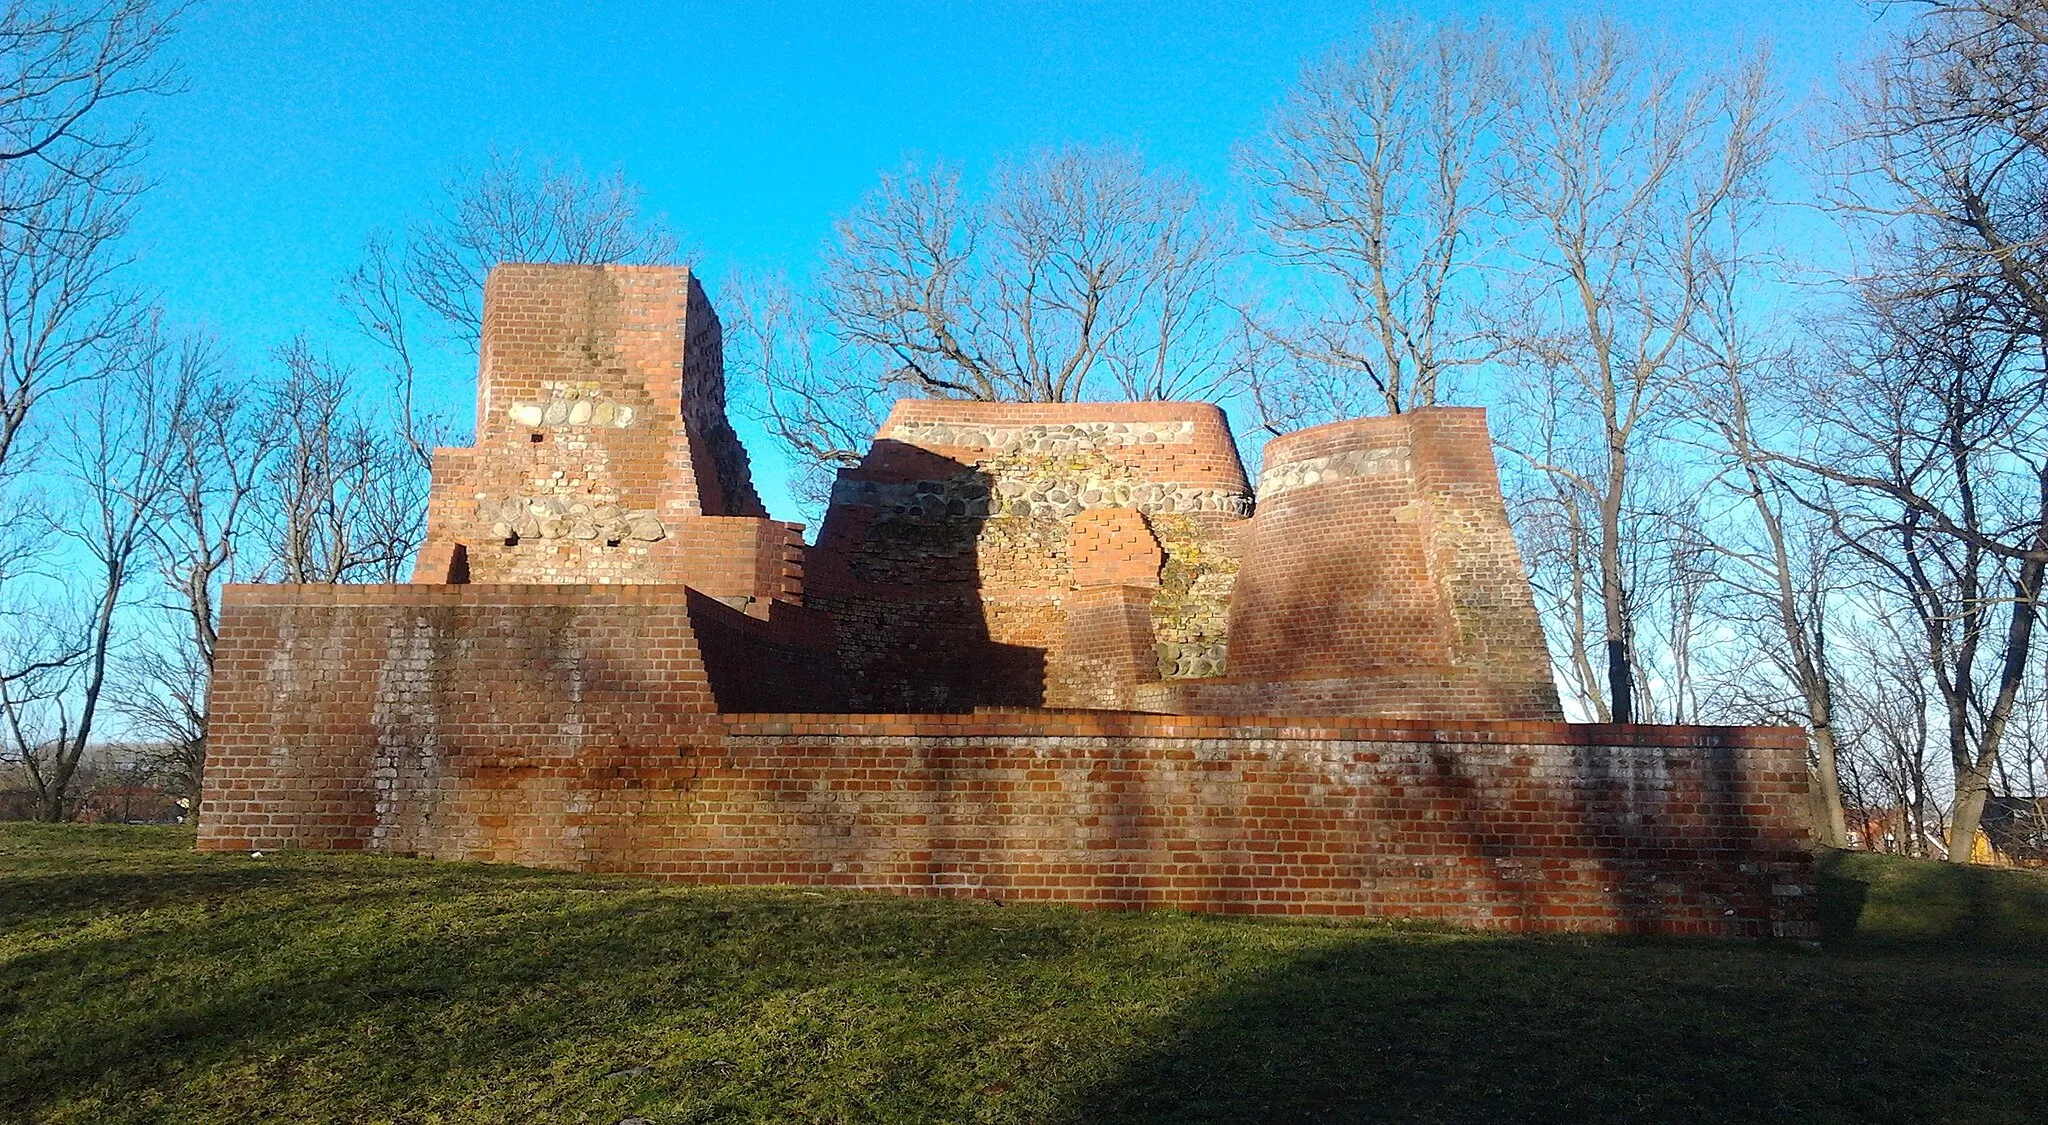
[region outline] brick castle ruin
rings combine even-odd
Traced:
[[[643,873],[692,882],[817,884],[929,894],[1268,913],[1427,917],[1500,928],[1809,936],[1814,928],[1804,736],[1792,729],[1565,724],[1538,621],[1505,514],[1482,410],[1449,407],[1319,426],[1271,440],[1255,495],[1220,409],[1201,403],[1025,404],[900,401],[859,466],[841,471],[815,544],[765,512],[726,412],[719,321],[695,278],[676,268],[503,265],[487,284],[475,447],[436,451],[427,532],[411,585],[229,587],[223,598],[199,847],[213,849],[333,848]]]

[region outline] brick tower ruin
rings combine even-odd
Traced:
[[[841,471],[815,545],[765,512],[727,414],[719,321],[697,279],[674,267],[506,265],[487,284],[474,447],[436,450],[426,541],[407,586],[233,586],[224,594],[200,847],[329,847],[644,872],[693,881],[818,883],[939,894],[1263,912],[1418,915],[1512,928],[1802,935],[1811,931],[1803,737],[1779,728],[1622,727],[1563,724],[1530,591],[1507,524],[1482,410],[1446,407],[1316,427],[1270,441],[1254,496],[1221,409],[1204,403],[1017,404],[900,401],[860,465]]]
[[[747,456],[726,415],[720,324],[695,277],[664,267],[572,268],[510,264],[493,271],[487,284],[481,336],[475,447],[436,450],[426,538],[415,568],[415,581],[501,583],[681,583],[717,597],[795,602],[800,591],[801,527],[770,520],[751,481]]]

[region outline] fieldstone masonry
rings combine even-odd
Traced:
[[[426,541],[411,586],[231,586],[224,596],[199,846],[214,849],[325,847],[643,872],[690,881],[815,883],[936,894],[1257,912],[1423,916],[1492,927],[1807,936],[1814,931],[1803,737],[1791,729],[1565,725],[1498,487],[1482,411],[1444,408],[1312,428],[1270,441],[1255,498],[1221,410],[1202,403],[1016,404],[900,401],[862,463],[841,473],[815,544],[764,512],[726,410],[719,321],[697,281],[679,268],[504,265],[486,287],[475,446],[437,451]]]

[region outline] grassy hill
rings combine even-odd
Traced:
[[[2044,1121],[2048,1103],[2048,878],[1843,854],[1826,861],[1824,948],[1618,939],[1507,938],[1403,926],[1303,924],[934,901],[797,890],[685,889],[629,879],[340,855],[201,856],[177,830],[0,825],[0,1120],[32,1122],[402,1121],[407,1122],[1057,1121]]]

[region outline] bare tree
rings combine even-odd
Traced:
[[[838,227],[823,266],[823,317],[836,343],[851,353],[847,371],[872,384],[935,397],[1057,402],[1104,395],[1133,399],[1174,398],[1203,393],[1227,374],[1229,359],[1214,346],[1228,324],[1216,293],[1227,244],[1187,178],[1149,170],[1134,152],[1118,148],[1067,147],[998,166],[987,197],[974,200],[962,191],[958,170],[944,165],[889,174]]]
[[[37,487],[78,472],[86,445],[77,431],[50,457],[39,423],[45,404],[68,392],[89,393],[139,323],[136,305],[116,282],[125,258],[118,248],[142,182],[133,173],[146,139],[135,96],[169,91],[173,72],[156,61],[175,9],[132,0],[96,4],[0,3],[0,57],[6,60],[5,84],[0,89],[0,496],[11,512],[0,534],[0,700],[10,752],[36,784],[44,816],[61,814],[64,793],[97,709],[108,633],[66,601],[67,583],[38,571],[56,525]],[[68,526],[75,538],[116,554],[120,547],[73,520]],[[86,490],[83,511],[108,499],[107,492]],[[52,473],[53,460],[74,472]]]
[[[350,392],[354,374],[300,338],[277,350],[278,375],[265,386],[260,422],[277,445],[267,460],[257,499],[258,527],[268,557],[262,574],[273,580],[296,583],[399,581],[422,539],[426,476],[410,449],[355,411]]]
[[[1568,698],[1596,722],[1613,721],[1593,651],[1600,624],[1601,559],[1597,492],[1580,483],[1598,478],[1598,449],[1577,433],[1566,386],[1572,379],[1556,365],[1540,364],[1527,368],[1509,389],[1511,414],[1517,421],[1512,444],[1521,460],[1504,468],[1503,483],[1518,542],[1552,651],[1554,667]]]
[[[547,160],[531,163],[493,153],[481,170],[459,172],[446,182],[443,202],[412,229],[403,264],[404,284],[411,295],[446,321],[457,338],[474,345],[481,334],[483,284],[490,269],[501,262],[542,262],[588,264],[669,262],[678,259],[678,241],[659,217],[642,214],[642,191],[619,170],[589,178],[576,166],[561,168]],[[370,268],[389,272],[388,253],[373,241]],[[371,296],[366,305],[382,307],[382,296]],[[389,278],[378,278],[373,291],[388,283]],[[385,340],[384,329],[371,334]]]
[[[422,472],[430,472],[433,449],[449,436],[450,428],[444,420],[422,409],[418,401],[418,344],[411,330],[405,268],[386,236],[373,233],[366,241],[361,262],[343,278],[338,298],[359,334],[377,346],[397,392],[396,419],[400,438]]]
[[[1809,454],[1780,459],[1845,487],[1852,523],[1881,530],[1891,552],[1863,551],[1913,609],[1947,716],[1947,741],[1957,786],[1948,857],[1969,861],[2003,740],[2025,682],[2048,564],[2048,208],[2048,136],[2040,124],[2048,96],[2048,32],[2035,5],[1987,2],[1930,4],[1893,51],[1878,60],[1842,105],[1836,201],[1869,237],[1871,271],[1857,283],[1866,332],[1842,362],[1841,386],[1815,402],[1827,440]],[[1979,654],[1996,665],[1988,676],[1979,672]]]
[[[14,747],[35,791],[41,819],[63,820],[72,781],[101,719],[118,639],[117,624],[146,560],[153,527],[174,487],[171,435],[182,423],[157,342],[146,336],[132,342],[113,373],[95,383],[83,417],[69,426],[59,452],[74,507],[60,527],[89,565],[71,581],[69,593],[77,600],[75,656],[33,701],[56,718],[36,737],[22,702],[0,695]]]
[[[1266,330],[1302,361],[1302,375],[1329,385],[1322,393],[1292,396],[1290,402],[1332,401],[1334,417],[1431,405],[1451,372],[1483,361],[1488,353],[1475,309],[1486,293],[1477,260],[1492,246],[1498,145],[1494,127],[1506,106],[1508,90],[1494,26],[1450,23],[1431,28],[1405,19],[1382,22],[1357,46],[1332,52],[1308,66],[1257,142],[1239,156],[1243,173],[1259,190],[1254,220],[1270,239],[1277,259],[1301,268],[1310,280],[1304,302]]]
[[[0,167],[8,171],[0,185],[0,228],[11,237],[41,237],[56,230],[49,207],[56,197],[84,187],[101,197],[131,195],[143,185],[130,174],[146,143],[145,128],[136,103],[141,96],[168,93],[176,87],[175,70],[159,58],[181,5],[141,0],[41,0],[7,0],[0,4],[0,58],[6,59],[4,87],[0,87]]]
[[[29,423],[38,405],[51,396],[100,377],[109,344],[134,328],[138,311],[117,283],[116,274],[127,262],[116,246],[128,225],[128,199],[86,183],[55,192],[29,191],[42,196],[15,210],[19,224],[0,238],[0,481],[18,471],[33,433]],[[0,199],[15,197],[13,181],[45,175],[17,164],[0,165]]]
[[[1735,509],[1714,538],[1725,596],[1721,617],[1742,631],[1753,654],[1752,669],[1769,669],[1796,703],[1783,718],[1806,727],[1811,741],[1817,836],[1825,846],[1846,847],[1849,842],[1840,772],[1840,743],[1827,635],[1839,545],[1826,518],[1826,490],[1806,475],[1792,480],[1771,457],[1771,449],[1796,443],[1801,417],[1801,395],[1813,383],[1795,351],[1783,309],[1755,293],[1769,264],[1753,248],[1764,211],[1755,198],[1743,197],[1720,209],[1724,236],[1705,262],[1699,313],[1692,318],[1690,343],[1695,354],[1685,412],[1701,431],[1715,492],[1733,498]]]
[[[154,607],[162,635],[131,648],[114,702],[149,748],[151,763],[189,795],[197,795],[202,778],[208,725],[207,691],[214,665],[219,587],[235,579],[238,560],[251,534],[260,488],[283,433],[264,425],[257,393],[223,369],[216,348],[204,338],[189,338],[166,348],[165,364],[174,366],[173,391],[165,405],[171,415],[172,492],[150,534],[162,601]]]
[[[734,385],[744,388],[743,406],[793,454],[791,487],[796,500],[810,511],[822,510],[828,500],[836,469],[859,463],[895,396],[893,388],[862,376],[844,352],[833,348],[815,302],[809,301],[783,275],[741,274],[730,278],[724,288],[726,365]]]
[[[1942,851],[1943,817],[1937,803],[1930,723],[1933,702],[1922,644],[1911,638],[1918,626],[1902,626],[1887,597],[1869,605],[1845,647],[1850,667],[1841,677],[1841,764],[1846,798],[1853,795],[1862,847],[1919,856]]]
[[[1906,299],[1867,307],[1875,323],[1859,354],[1845,355],[1835,382],[1812,400],[1818,449],[1777,459],[1843,485],[1830,511],[1847,542],[1917,626],[1923,659],[1946,717],[1945,738],[1956,786],[1949,859],[1967,862],[2006,732],[2025,683],[2048,558],[2048,412],[2039,344],[1987,324],[1987,311],[1971,297],[1957,291],[1941,297]]]
[[[1722,560],[1715,548],[1698,494],[1687,478],[1687,466],[1674,464],[1662,477],[1655,504],[1635,513],[1626,535],[1631,643],[1632,677],[1638,688],[1640,721],[1682,724],[1704,722],[1713,669],[1703,666],[1701,658],[1711,650],[1705,639],[1719,624],[1708,619],[1720,608],[1713,597],[1722,582]],[[1646,625],[1654,628],[1653,643],[1642,643]]]
[[[1771,97],[1764,60],[1752,56],[1736,71],[1688,79],[1689,69],[1675,53],[1636,42],[1615,23],[1573,23],[1561,34],[1533,39],[1522,93],[1500,125],[1505,155],[1498,184],[1509,214],[1526,227],[1514,249],[1522,256],[1520,314],[1497,326],[1511,354],[1529,370],[1568,374],[1558,384],[1573,431],[1569,444],[1598,451],[1598,463],[1585,467],[1551,460],[1524,438],[1511,438],[1508,447],[1586,496],[1596,513],[1606,703],[1614,722],[1633,722],[1637,714],[1623,536],[1635,458],[1663,419],[1687,372],[1684,346],[1699,310],[1725,208],[1759,188],[1759,172],[1771,155]]]

